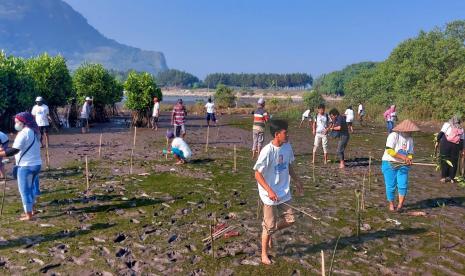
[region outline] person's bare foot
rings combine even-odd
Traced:
[[[393,203],[391,201],[389,204],[389,211],[393,212],[397,210],[396,209]]]
[[[269,255],[264,255],[262,254],[261,258],[261,262],[266,265],[271,265],[271,261],[268,256]]]
[[[403,210],[402,208],[404,207],[402,205],[398,205],[395,211],[400,212],[404,211]]]
[[[446,178],[441,178],[440,181],[441,183],[445,183],[446,182]]]
[[[28,221],[33,220],[33,218],[32,213],[30,214],[22,214],[19,219],[21,221]]]

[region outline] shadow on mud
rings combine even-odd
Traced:
[[[415,203],[409,204],[406,205],[405,208],[410,210],[411,209],[428,209],[437,208],[441,206],[443,204],[446,206],[465,207],[465,197],[436,197],[438,198],[434,198],[422,200]]]

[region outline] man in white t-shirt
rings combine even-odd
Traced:
[[[358,108],[358,113],[357,113],[359,117],[360,125],[363,125],[363,121],[365,114],[365,110],[363,105],[360,101]]]
[[[290,178],[296,183],[298,195],[303,195],[303,186],[299,179],[296,175],[291,165],[294,161],[294,156],[292,146],[288,143],[287,122],[282,120],[275,120],[270,122],[270,129],[273,140],[261,150],[254,168],[260,197],[263,203],[262,243],[261,258],[262,263],[267,265],[271,264],[268,254],[268,247],[271,247],[271,235],[281,229],[291,226],[295,221],[292,209],[286,204],[291,201]]]
[[[314,142],[312,162],[314,165],[315,161],[315,156],[320,143],[322,144],[324,155],[324,164],[326,164],[328,159],[328,150],[327,146],[328,144],[327,131],[330,121],[329,117],[327,113],[325,113],[325,105],[321,103],[318,107],[318,112],[313,123],[312,132],[315,137]]]
[[[310,115],[311,110],[309,109],[307,109],[302,115],[301,121],[299,127],[300,128],[301,128],[304,121],[307,120],[308,120],[309,124],[310,127],[311,125],[312,119]]]
[[[91,110],[92,100],[90,97],[86,97],[85,100],[85,101],[82,107],[80,117],[82,132],[83,134],[89,132],[89,121],[91,113]]]
[[[208,100],[208,101],[205,106],[206,112],[207,113],[206,118],[207,122],[207,126],[210,126],[210,120],[216,125],[215,109],[215,105],[212,101],[210,97]]]
[[[154,103],[152,117],[152,129],[158,130],[158,124],[160,113],[160,105],[158,97],[154,97],[153,101]]]
[[[51,120],[50,116],[49,115],[49,110],[48,106],[44,104],[44,99],[40,96],[36,98],[36,104],[32,109],[31,113],[34,117],[36,122],[39,127],[40,133],[41,135],[40,140],[42,149],[44,147],[44,143],[43,139],[44,135],[46,139],[45,139],[48,144],[49,140],[49,120]]]
[[[168,140],[173,139],[172,143],[171,144],[171,149],[170,151],[176,159],[177,160],[176,164],[178,165],[183,164],[192,157],[192,152],[190,148],[184,140],[180,137],[175,137],[174,131],[168,130],[166,134],[166,137]],[[166,153],[168,152],[163,152]]]
[[[346,122],[348,126],[351,133],[353,133],[353,123],[355,115],[353,110],[352,106],[348,106],[344,114],[346,118]]]

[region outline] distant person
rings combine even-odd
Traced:
[[[175,137],[174,131],[168,130],[166,136],[169,140],[172,139],[171,147],[172,148],[168,151],[173,154],[173,155],[177,161],[176,163],[177,165],[184,164],[187,160],[191,158],[192,154],[191,150],[185,141],[180,137]]]
[[[9,145],[9,139],[8,135],[0,131],[0,151],[5,151],[8,149]],[[2,178],[2,179],[6,176],[5,171],[4,163],[1,161],[3,161],[3,157],[0,157],[0,178]]]
[[[328,158],[328,140],[327,135],[328,127],[330,123],[330,119],[327,113],[325,113],[325,105],[321,103],[318,107],[318,112],[315,117],[313,123],[312,128],[312,132],[315,137],[314,142],[312,162],[314,165],[317,150],[320,144],[322,144],[323,151],[324,155],[324,164],[327,164]]]
[[[363,124],[364,119],[365,115],[365,109],[362,103],[360,101],[358,108],[358,114],[357,112],[359,119],[361,127]]]
[[[345,168],[345,149],[348,143],[349,139],[349,133],[347,124],[344,116],[341,116],[339,112],[336,108],[332,108],[329,113],[332,122],[329,129],[331,132],[331,136],[338,139],[337,150],[337,155],[339,159],[339,168],[341,169]]]
[[[382,167],[381,167],[384,178],[387,199],[390,211],[401,211],[408,191],[408,175],[412,162],[414,150],[414,145],[412,135],[412,133],[420,130],[411,120],[405,120],[393,129],[393,132],[388,135],[385,150],[382,159]],[[398,203],[396,208],[394,204],[396,188],[398,193]]]
[[[84,134],[89,132],[89,121],[91,114],[92,100],[90,97],[86,97],[85,100],[85,101],[81,109],[80,117],[81,127],[82,133]]]
[[[295,160],[293,150],[291,145],[288,141],[288,125],[286,121],[280,120],[275,120],[270,122],[270,130],[273,140],[263,148],[254,166],[255,176],[257,183],[260,198],[263,203],[263,214],[261,244],[261,262],[266,265],[270,265],[271,261],[268,255],[268,248],[272,246],[272,235],[282,229],[289,227],[295,223],[295,219],[292,208],[288,206],[292,199],[290,188],[290,183],[291,179],[295,182],[299,196],[303,195],[303,186],[293,169],[292,165]]]
[[[352,106],[348,106],[344,114],[346,118],[346,122],[348,126],[351,133],[353,133],[353,126],[354,116],[355,118],[354,112]]]
[[[40,141],[42,149],[45,145],[44,144],[43,138],[45,135],[46,141],[50,142],[49,141],[49,119],[51,122],[51,119],[49,113],[49,107],[42,102],[44,102],[43,98],[39,96],[39,97],[36,98],[36,104],[32,109],[31,114],[33,115],[38,126],[40,131]]]
[[[183,100],[179,98],[173,109],[172,114],[171,122],[174,127],[174,131],[175,137],[180,137],[185,138],[186,132],[185,123],[185,119],[187,115],[187,111],[184,105],[183,104]]]
[[[459,160],[460,153],[465,154],[465,142],[464,144],[465,135],[464,130],[461,124],[461,117],[455,114],[448,122],[444,123],[440,131],[437,136],[437,141],[435,147],[437,151],[439,145],[440,158],[441,174],[441,182],[449,182],[454,183],[457,171]],[[447,163],[449,160],[452,166]]]
[[[153,105],[152,120],[152,129],[158,130],[158,124],[160,113],[160,105],[158,97],[154,97],[153,99],[154,107]]]
[[[395,125],[395,123],[397,120],[397,116],[396,107],[395,105],[391,105],[384,113],[383,115],[385,120],[388,134],[391,133]]]
[[[265,108],[265,100],[261,97],[257,102],[257,109],[253,113],[253,137],[252,156],[253,160],[256,156],[258,156],[263,146],[264,139],[265,123],[269,120],[269,116],[267,112],[264,108]]]
[[[18,133],[11,148],[4,150],[0,150],[0,157],[3,157],[15,155],[16,163],[16,169],[14,174],[17,179],[18,187],[21,197],[24,210],[24,215],[20,217],[20,221],[28,220],[32,220],[34,215],[33,211],[36,200],[40,193],[39,182],[39,175],[42,163],[40,151],[40,131],[34,118],[29,112],[23,112],[15,115],[15,128],[18,132]]]
[[[215,108],[215,104],[213,103],[211,98],[209,98],[208,101],[205,106],[207,116],[206,114],[207,127],[208,126],[210,126],[210,120],[216,125]]]
[[[301,128],[304,121],[307,120],[308,120],[309,124],[309,126],[313,125],[311,124],[312,120],[311,115],[311,110],[309,109],[307,109],[302,115],[301,121],[299,127],[300,128]]]

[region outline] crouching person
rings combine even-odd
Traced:
[[[173,139],[171,145],[171,149],[170,151],[173,155],[177,161],[176,163],[177,165],[182,164],[184,164],[187,160],[191,158],[192,154],[191,150],[185,141],[180,137],[175,137],[174,131],[168,130],[166,135],[167,139]]]
[[[262,263],[267,265],[271,264],[268,254],[268,249],[272,244],[272,234],[281,229],[291,226],[295,221],[292,209],[284,203],[289,203],[291,199],[290,184],[290,178],[296,182],[297,190],[299,195],[303,195],[303,186],[297,177],[291,165],[294,160],[294,156],[292,148],[288,141],[288,125],[286,121],[280,120],[275,120],[270,122],[270,130],[273,140],[261,150],[257,161],[254,167],[255,173],[255,177],[258,183],[259,195],[263,203],[262,244],[261,259]]]

